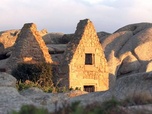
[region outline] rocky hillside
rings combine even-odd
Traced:
[[[102,45],[105,52],[106,57],[109,65],[109,69],[111,76],[116,76],[117,78],[127,75],[143,72],[147,72],[152,71],[151,63],[152,57],[152,50],[151,46],[152,40],[152,24],[150,23],[141,23],[137,24],[134,24],[128,25],[117,30],[117,31],[110,35],[105,37],[100,37],[100,40]]]
[[[16,82],[16,79],[10,75],[5,73],[0,73],[0,114],[7,114],[7,112],[11,112],[13,110],[20,110],[21,106],[26,104],[31,105],[35,105],[33,106],[47,108],[50,112],[54,112],[57,107],[59,107],[58,108],[77,101],[80,101],[80,105],[85,106],[93,104],[93,106],[99,103],[101,104],[105,102],[106,101],[111,101],[112,103],[111,99],[114,99],[122,103],[124,103],[119,106],[119,110],[120,109],[127,113],[122,113],[125,114],[151,114],[152,112],[152,90],[151,86],[152,82],[152,72],[148,72],[150,73],[140,73],[128,76],[123,77],[117,80],[115,86],[113,86],[110,90],[103,92],[95,92],[87,94],[86,92],[78,91],[73,91],[65,93],[45,93],[41,90],[37,88],[32,88],[18,92],[18,91],[15,86]]]
[[[134,24],[128,25],[117,30],[112,34],[104,32],[98,32],[98,35],[106,56],[106,58],[108,62],[109,67],[109,71],[111,75],[112,80],[115,80],[116,77],[121,77],[125,75],[129,75],[131,74],[143,72],[147,72],[152,70],[152,65],[151,61],[152,55],[150,52],[152,51],[151,45],[152,39],[152,24],[150,23],[137,23],[139,24]],[[59,62],[61,57],[64,52],[66,48],[66,44],[71,40],[73,34],[55,33],[47,33],[47,30],[45,30],[40,31],[40,32],[43,37],[43,38],[49,49],[49,53],[51,53],[53,57],[53,60]],[[11,52],[11,47],[13,46],[17,36],[20,31],[21,30],[9,30],[11,31],[6,31],[0,32],[0,60],[5,61],[4,59],[10,56]],[[113,85],[113,82],[110,83]],[[0,67],[2,66],[1,64]]]
[[[55,109],[54,103],[56,100],[60,104],[62,104],[61,101],[66,100],[70,103],[76,101],[81,101],[81,104],[85,106],[92,103],[97,102],[102,103],[105,101],[109,100],[113,97],[119,101],[129,100],[130,104],[120,107],[124,110],[128,112],[128,114],[136,114],[137,111],[143,114],[151,114],[152,112],[152,67],[152,47],[151,49],[152,43],[152,23],[139,23],[135,24],[128,25],[117,30],[112,34],[104,32],[98,32],[99,37],[108,63],[111,81],[111,89],[105,92],[97,92],[91,93],[73,98],[69,97],[69,93],[63,94],[47,94],[36,88],[33,88],[19,93],[14,86],[16,81],[12,76],[4,73],[0,73],[0,114],[5,114],[12,109],[19,110],[20,106],[24,104],[32,104],[36,106],[42,106],[46,108],[50,111],[54,111]],[[66,45],[71,39],[72,34],[55,33],[51,33],[43,32],[43,38],[49,49],[49,53],[51,53],[53,57],[54,61],[60,62],[60,58],[66,49]],[[1,69],[5,68],[5,64],[7,60],[11,54],[11,49],[16,39],[17,34],[21,31],[18,30],[11,31],[6,31],[0,32],[0,67]]]

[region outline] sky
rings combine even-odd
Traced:
[[[103,31],[107,32],[112,33],[118,29],[126,25],[131,24],[143,22],[147,22],[152,23],[152,0],[1,0],[0,3],[0,31],[15,29],[21,29],[25,23],[35,23],[37,26],[38,30],[47,29],[48,32],[54,32],[73,33],[75,32],[77,24],[80,20],[86,19],[86,18],[91,20],[94,24],[95,28],[97,32]]]

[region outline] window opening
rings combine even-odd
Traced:
[[[85,56],[85,65],[93,65],[94,63],[94,54],[90,53],[86,53]]]

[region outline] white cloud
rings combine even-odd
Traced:
[[[87,2],[91,4],[97,4],[102,2],[103,1],[105,0],[83,0],[81,1]]]
[[[1,16],[0,21],[1,29],[0,31],[6,29],[17,29],[22,27],[24,23],[31,22],[32,22],[36,23],[39,29],[43,29],[44,28],[48,29],[49,32],[54,31],[54,32],[58,32],[62,31],[67,33],[72,32],[74,32],[77,24],[79,20],[86,18],[90,18],[93,22],[95,26],[97,31],[105,31],[112,32],[121,27],[127,24],[131,23],[147,21],[148,22],[152,22],[151,11],[152,13],[152,1],[150,0],[96,0],[3,0],[2,2],[1,0],[0,11]]]

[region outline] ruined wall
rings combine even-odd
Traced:
[[[24,62],[32,63],[43,62],[52,63],[52,60],[49,53],[48,54],[48,49],[45,44],[45,43],[37,30],[36,25],[32,23],[28,23],[30,24],[25,24],[21,30],[20,34],[19,34],[15,43],[14,48],[12,52],[12,54],[7,63],[7,70],[10,70],[14,68],[19,63],[26,63]]]

